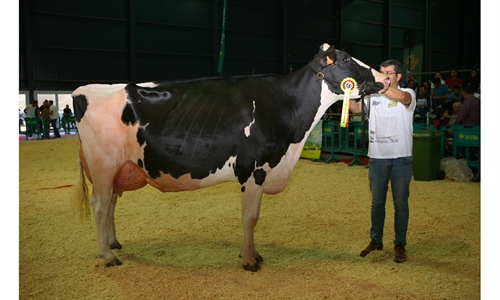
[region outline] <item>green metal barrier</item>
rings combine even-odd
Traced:
[[[36,134],[37,135],[37,139],[41,139],[43,131],[42,132],[41,122],[42,122],[41,118],[35,117],[33,118],[24,118],[24,119],[26,130],[23,131],[21,127],[21,123],[19,126],[19,134],[25,134],[27,138],[30,135]]]
[[[453,155],[455,158],[459,158],[459,147],[464,147],[464,158],[467,162],[468,166],[477,168],[477,174],[473,181],[478,181],[480,174],[480,125],[470,125],[460,124],[458,125],[452,125],[453,133],[454,136],[453,141]]]
[[[343,132],[340,127],[340,123],[337,121],[323,121],[322,136],[322,152],[330,153],[330,157],[326,158],[320,157],[321,160],[325,160],[325,163],[330,163],[331,161],[338,162],[340,161],[336,158],[335,159],[334,153],[342,150],[343,146],[342,140]]]
[[[323,122],[322,152],[330,153],[330,157],[320,157],[321,160],[327,163],[334,161],[335,163],[340,161],[335,157],[335,153],[343,152],[351,154],[354,156],[353,161],[348,165],[351,166],[355,164],[363,165],[357,158],[360,156],[366,156],[368,152],[367,146],[364,149],[361,147],[360,140],[362,136],[363,126],[363,122],[351,122],[347,128],[342,128],[339,121],[325,121]]]
[[[354,157],[352,162],[348,165],[351,166],[355,164],[360,165],[364,165],[357,159],[358,155],[360,156],[367,156],[368,152],[368,147],[366,144],[365,146],[361,145],[361,140],[363,132],[363,122],[350,122],[347,128],[342,128],[345,130],[344,141],[344,150],[346,153],[353,154]],[[366,137],[368,137],[367,130],[368,132],[368,125],[365,129]]]

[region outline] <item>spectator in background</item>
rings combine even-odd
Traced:
[[[445,81],[442,78],[442,73],[440,71],[436,71],[438,72],[435,72],[434,78],[439,78],[440,81],[442,85],[445,85]],[[431,80],[431,95],[434,88],[435,88],[434,84],[434,80],[435,79]]]
[[[479,88],[480,83],[479,74],[477,70],[476,69],[472,69],[470,73],[470,74],[465,81],[464,86],[464,87],[469,86],[471,86],[474,90],[476,93]]]
[[[420,86],[415,75],[413,74],[412,73],[409,77],[410,79],[414,81],[415,86],[417,90],[416,89],[416,93],[417,95]]]
[[[61,138],[59,131],[57,127],[57,122],[59,117],[58,114],[58,110],[56,106],[54,105],[53,100],[50,100],[49,103],[50,119],[50,123],[54,131],[55,137],[56,138]]]
[[[448,87],[450,91],[451,90],[457,85],[462,86],[463,84],[463,83],[462,79],[457,76],[458,74],[457,70],[455,69],[451,69],[450,74],[450,78],[448,78],[445,82],[445,83]]]
[[[454,102],[459,101],[459,102],[463,102],[464,99],[462,94],[462,90],[461,86],[457,85],[453,88],[452,94],[451,92],[445,102],[445,104],[446,108],[450,111],[452,110],[452,106]]]
[[[73,115],[71,108],[70,109],[69,105],[66,105],[66,106],[63,111],[63,127],[65,131],[65,133],[70,133],[70,131],[68,119],[70,117]]]
[[[50,107],[49,102],[48,100],[44,100],[44,101],[41,107],[40,106],[41,115],[43,123],[42,129],[43,133],[43,139],[50,139],[50,116],[51,118],[50,111]]]
[[[480,101],[474,95],[474,87],[469,86],[464,89],[462,93],[463,93],[464,101],[460,109],[458,116],[453,124],[465,124],[480,125]]]
[[[432,107],[435,114],[436,114],[441,111],[439,111],[439,110],[448,98],[450,92],[447,86],[442,84],[440,79],[438,78],[434,78],[433,80],[434,88],[431,93],[432,99]]]
[[[449,119],[449,111],[448,109],[444,109],[441,114],[437,115],[438,118],[436,119],[434,123],[434,127],[438,130],[440,130],[442,126],[444,126],[448,125]]]
[[[417,88],[416,83],[414,79],[409,79],[408,82],[407,88],[411,88],[410,89],[414,90],[415,94],[418,94],[419,89]]]
[[[452,125],[454,124],[459,114],[461,106],[462,106],[461,102],[454,102],[452,108],[452,114],[450,117],[450,119],[447,125]],[[446,126],[448,127],[450,126]]]
[[[427,89],[423,84],[419,89],[419,91],[417,95],[417,102],[415,112],[414,114],[416,114],[420,115],[421,119],[419,120],[422,122],[426,120],[426,116],[430,111],[431,105],[432,105],[431,101],[431,97],[429,93],[428,94]]]
[[[40,117],[41,115],[40,110],[38,106],[38,101],[36,100],[34,101],[24,109],[24,113],[26,114],[26,118],[31,118]],[[36,128],[30,126],[27,130],[32,132],[37,130],[36,129]],[[31,134],[27,137],[28,139],[33,136]]]

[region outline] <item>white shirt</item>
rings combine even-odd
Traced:
[[[38,107],[34,107],[31,105],[29,105],[25,108],[26,112],[26,117],[31,118],[36,117],[36,108]]]
[[[49,109],[50,109],[51,114],[50,118],[51,120],[53,119],[57,119],[58,117],[58,109],[54,106],[56,105],[51,105]]]
[[[400,102],[391,100],[383,94],[372,94],[365,98],[365,102],[369,101],[369,137],[370,135],[368,154],[369,158],[377,158],[386,159],[412,156],[413,128],[413,115],[416,104],[416,93],[411,89],[397,87],[401,90],[410,93],[412,100],[408,107]]]

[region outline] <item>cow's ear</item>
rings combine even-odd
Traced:
[[[337,64],[336,63],[336,53],[335,48],[334,46],[330,46],[326,51],[322,60],[321,59],[321,63],[322,67],[329,65]]]

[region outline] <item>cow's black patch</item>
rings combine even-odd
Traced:
[[[264,183],[266,176],[266,171],[265,171],[262,169],[256,169],[253,174],[255,181],[255,183],[262,186],[263,182]]]
[[[137,165],[141,168],[143,168],[144,164],[143,166],[143,162],[142,159],[138,159]]]
[[[124,109],[121,117],[124,124],[131,125],[138,124],[142,127],[137,132],[138,143],[144,146],[144,167],[151,178],[157,178],[162,173],[169,174],[175,178],[189,173],[194,179],[202,179],[222,168],[230,157],[236,157],[236,161],[232,166],[240,184],[246,182],[256,167],[268,163],[271,168],[278,164],[291,143],[298,143],[304,138],[306,130],[310,128],[319,106],[320,81],[312,76],[308,88],[303,90],[293,82],[285,81],[278,75],[258,76],[206,79],[178,82],[164,82],[153,88],[128,84],[125,89],[129,100]],[[244,128],[250,126],[249,133],[246,137]]]
[[[84,95],[74,95],[72,96],[73,100],[73,105],[75,120],[79,123],[83,117],[84,116],[88,106],[88,101],[86,96]]]

